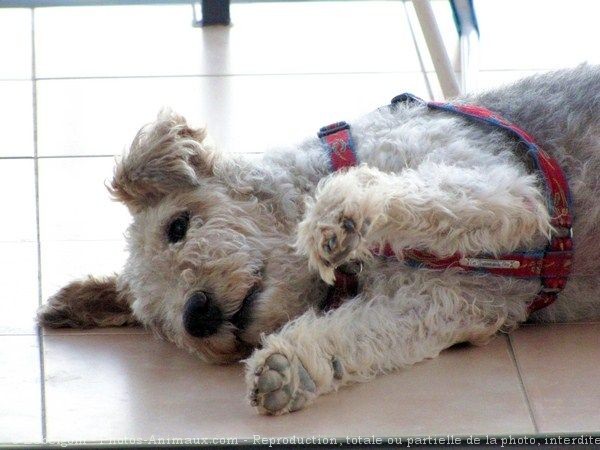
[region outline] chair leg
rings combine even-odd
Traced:
[[[477,77],[479,69],[479,32],[477,20],[472,0],[451,0],[451,4],[455,21],[460,37],[460,58],[461,80],[461,89],[462,93],[466,93],[473,92],[477,87]]]
[[[412,0],[423,34],[425,38],[444,97],[447,99],[453,98],[459,95],[461,91],[449,58],[432,9],[429,0]]]
[[[194,16],[193,25],[199,27],[213,25],[230,25],[230,0],[201,0],[201,17],[199,20],[197,12],[198,0],[192,0],[193,14]]]

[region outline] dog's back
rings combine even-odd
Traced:
[[[468,100],[494,110],[533,135],[540,146],[557,158],[568,178],[573,197],[575,256],[573,275],[561,300],[551,307],[536,313],[533,317],[542,320],[564,321],[590,319],[600,315],[600,201],[600,66],[582,65],[574,69],[559,71],[527,78],[512,85],[482,94]]]

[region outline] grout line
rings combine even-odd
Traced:
[[[123,242],[123,238],[124,236],[122,232],[119,236],[117,236],[102,238],[75,237],[71,238],[49,238],[44,241],[46,242],[52,243],[63,242]]]
[[[41,77],[37,78],[38,81],[65,81],[88,80],[108,80],[131,79],[150,79],[173,78],[218,78],[241,77],[248,77],[281,76],[285,77],[292,76],[329,76],[352,75],[391,75],[395,74],[410,75],[418,74],[423,71],[434,74],[436,70],[426,70],[423,62],[418,70],[392,71],[359,71],[337,72],[281,72],[247,73],[195,74],[168,74],[146,75],[141,74],[133,75],[105,75],[71,76]],[[482,73],[509,72],[530,72],[535,73],[539,72],[556,70],[556,68],[544,68],[484,69],[479,70]],[[18,79],[13,80],[9,79],[4,80],[0,78],[0,81],[27,81]],[[413,34],[413,40],[417,39]],[[408,25],[412,28],[410,21]]]
[[[98,80],[140,79],[182,78],[213,78],[246,77],[281,76],[318,76],[361,75],[376,75],[380,74],[385,75],[399,74],[408,75],[420,73],[424,68],[424,63],[419,70],[393,71],[361,71],[339,72],[289,72],[239,73],[203,74],[199,73],[193,74],[169,74],[147,75],[140,74],[134,75],[104,75],[72,76],[38,77],[36,81],[55,81]],[[556,70],[556,68],[548,67],[540,67],[536,68],[499,68],[481,69],[480,73],[509,72],[528,72],[535,73]],[[30,80],[23,78],[0,78],[0,82],[11,82],[20,81],[25,82]],[[426,73],[435,74],[435,70],[425,70]],[[410,21],[409,25],[412,29],[412,24]]]
[[[37,243],[33,240],[8,240],[0,239],[0,244],[12,244],[19,245],[34,244]]]
[[[132,330],[101,331],[103,330],[95,331],[82,331],[78,330],[66,331],[53,331],[44,334],[45,337],[62,336],[116,336],[114,335],[120,336],[125,335],[130,336],[145,335],[153,335],[152,331],[146,330],[130,329]]]
[[[292,76],[329,76],[352,75],[387,75],[398,74],[411,75],[420,73],[420,70],[407,70],[405,71],[359,71],[337,72],[283,72],[247,73],[200,74],[169,74],[147,75],[140,74],[136,75],[104,75],[72,76],[41,77],[36,80],[41,81],[63,81],[86,80],[107,80],[130,79],[150,79],[173,78],[215,78],[248,77],[281,76],[285,77]]]
[[[0,160],[33,160],[34,158],[34,156],[0,156]]]
[[[46,155],[36,156],[33,158],[38,159],[54,159],[83,158],[97,158],[116,157],[120,155],[114,154],[92,154],[90,155]],[[11,157],[6,157],[2,159],[11,159]],[[25,158],[24,156],[20,158]]]
[[[0,156],[0,160],[36,160],[51,159],[71,159],[94,158],[116,158],[122,156],[119,154],[96,154],[86,155],[79,154],[75,155],[53,155],[21,156]],[[254,151],[242,152],[228,151],[227,153],[235,155],[261,155],[266,152],[260,151]]]
[[[44,356],[45,350],[44,336],[43,331],[41,327],[37,326],[37,332],[40,366],[40,384],[41,404],[41,408],[42,442],[47,442],[47,427],[46,404],[45,374],[45,365]]]
[[[37,255],[37,262],[38,274],[37,278],[38,288],[38,306],[42,305],[42,265],[41,244],[40,221],[40,201],[38,153],[38,121],[37,98],[36,59],[35,28],[35,9],[31,7],[31,39],[32,71],[31,75],[32,79],[33,127],[33,148],[35,203]],[[44,343],[42,329],[38,326],[36,331],[38,342],[38,350],[40,374],[41,422],[42,439],[45,443],[47,438],[46,415],[45,367],[44,354]]]
[[[408,25],[415,49],[417,57],[421,71],[426,87],[427,92],[429,97],[431,101],[435,100],[434,97],[432,88],[427,73],[422,56],[411,20],[406,1],[402,1]]]
[[[515,368],[516,368],[519,379],[520,388],[525,398],[529,414],[534,427],[534,431],[536,435],[539,434],[539,428],[537,423],[535,417],[533,410],[525,384],[523,380],[521,368],[516,357],[516,355],[513,344],[512,336],[509,333],[508,336],[509,352]]]
[[[1,78],[0,76],[0,83],[5,82],[26,82],[31,81],[31,78]],[[2,7],[0,5],[0,11]]]
[[[31,8],[31,24],[32,30],[31,34],[32,44],[32,101],[33,125],[32,129],[33,133],[33,148],[34,152],[33,156],[34,168],[35,211],[36,221],[37,262],[38,266],[38,305],[42,305],[41,282],[41,251],[40,228],[39,180],[38,151],[38,125],[37,96],[36,65],[35,60],[36,56],[35,51],[34,11],[34,8]]]
[[[21,336],[19,337],[30,336],[28,337],[35,336],[37,333],[37,331],[32,331],[34,332],[26,333],[28,332],[8,333],[0,333],[0,337],[8,337]]]

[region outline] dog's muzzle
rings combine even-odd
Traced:
[[[224,320],[223,314],[219,307],[215,305],[210,294],[200,291],[193,294],[185,303],[183,317],[183,324],[186,332],[192,336],[202,338],[214,335],[222,324]]]

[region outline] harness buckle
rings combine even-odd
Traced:
[[[402,94],[395,96],[390,102],[392,106],[394,106],[399,103],[404,103],[408,104],[415,103],[419,103],[424,104],[425,102],[420,98],[412,94],[408,93],[402,93]]]
[[[349,129],[350,125],[344,121],[340,121],[342,122],[337,122],[323,127],[319,130],[317,134],[318,138],[322,138],[338,132],[345,129]]]

